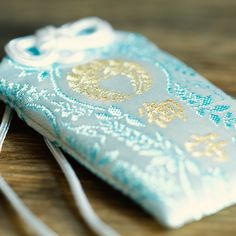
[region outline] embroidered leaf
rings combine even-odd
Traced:
[[[224,117],[226,119],[231,118],[233,114],[232,112],[227,112]]]
[[[206,96],[208,97],[204,97],[202,102],[202,106],[206,106],[210,105],[212,101],[212,97],[210,96]]]
[[[134,126],[144,126],[144,124],[140,121],[136,119],[130,118],[132,117],[127,116],[126,119],[127,123]]]
[[[111,161],[115,160],[119,154],[119,151],[115,150],[116,151],[112,151],[108,152],[102,157],[98,160],[97,164],[100,166],[104,166],[110,163],[111,163]]]
[[[97,118],[101,120],[112,120],[112,116],[106,113],[95,113],[96,118]]]
[[[198,102],[194,100],[189,100],[189,104],[192,105],[196,104]]]
[[[114,106],[110,107],[109,106],[108,112],[114,116],[121,116],[121,110],[118,108]]]
[[[49,78],[50,75],[49,74],[47,71],[42,71],[42,72],[38,74],[38,80],[41,81],[42,81]]]
[[[197,112],[200,116],[204,116],[206,113],[204,108],[199,108],[197,111]]]
[[[216,124],[218,124],[222,121],[221,120],[220,116],[219,116],[215,114],[210,114],[210,117],[212,121]]]
[[[93,147],[89,150],[87,150],[88,154],[89,154],[89,158],[91,161],[95,161],[98,155],[98,153],[99,153],[101,148],[100,147],[98,143],[95,143]]]
[[[226,121],[225,124],[225,125],[227,128],[231,128],[233,125],[230,121]]]
[[[227,105],[216,105],[213,109],[213,111],[221,112],[225,111],[229,109],[229,106]]]
[[[236,126],[236,117],[228,119],[226,119],[225,122],[226,127],[229,128],[233,126]]]

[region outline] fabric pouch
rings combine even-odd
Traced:
[[[15,109],[19,117],[41,134],[53,142],[98,176],[131,198],[167,227],[179,227],[188,222],[194,221],[235,203],[236,199],[236,180],[235,176],[236,156],[236,101],[227,95],[185,64],[157,47],[143,36],[135,33],[116,31],[107,23],[97,18],[88,18],[56,28],[51,26],[37,31],[35,35],[15,39],[9,42],[6,48],[7,55],[2,61],[0,67],[0,99]]]

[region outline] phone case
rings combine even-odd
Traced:
[[[140,34],[113,30],[109,24],[97,18],[88,18],[56,28],[52,26],[41,29],[34,35],[11,40],[6,47],[7,56],[2,60],[0,67],[0,99],[15,109],[19,117],[41,134],[55,143],[92,172],[131,198],[167,227],[174,228],[216,212],[236,202],[236,176],[235,172],[236,160],[236,103],[233,99],[182,62],[160,49]]]

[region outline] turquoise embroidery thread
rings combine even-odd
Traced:
[[[107,107],[90,105],[70,96],[63,92],[57,82],[58,79],[62,79],[61,66],[56,64],[44,71],[32,68],[21,67],[12,62],[12,65],[19,70],[20,78],[30,79],[38,78],[38,82],[49,81],[53,91],[39,90],[34,86],[31,87],[27,84],[7,84],[5,80],[1,79],[0,88],[0,94],[9,100],[13,106],[23,110],[25,105],[28,109],[34,109],[38,115],[43,113],[57,136],[59,145],[63,136],[58,127],[77,132],[77,136],[78,140],[72,137],[65,137],[66,144],[71,148],[84,156],[85,161],[101,169],[103,178],[111,182],[115,187],[117,181],[121,190],[131,196],[148,210],[153,212],[153,214],[158,214],[152,205],[158,201],[169,206],[175,207],[179,199],[175,199],[174,194],[182,191],[187,195],[189,199],[194,199],[195,194],[192,188],[189,178],[192,177],[202,185],[205,186],[205,180],[208,179],[213,182],[227,181],[223,172],[219,171],[217,176],[212,176],[209,169],[200,169],[196,161],[186,159],[187,154],[171,140],[162,137],[161,133],[157,132],[156,137],[152,137],[146,134],[142,135],[139,129],[145,128],[145,123],[140,120],[125,113],[118,107],[113,106]],[[177,83],[171,69],[166,66],[159,56],[163,56],[163,52],[159,51],[151,46],[147,46],[144,39],[137,39],[135,35],[130,35],[131,40],[124,42],[114,48],[105,48],[103,52],[98,50],[99,56],[109,57],[118,52],[125,56],[131,47],[133,48],[130,53],[135,58],[137,57],[146,62],[151,63],[163,71],[167,80],[167,92],[171,95],[178,97],[185,101],[193,108],[197,107],[198,115],[204,116],[210,113],[214,115],[227,111],[226,116],[230,125],[228,128],[234,127],[230,120],[234,121],[233,113],[230,113],[230,107],[226,105],[219,107],[209,107],[213,103],[213,99],[218,93],[218,91],[207,96],[197,95],[184,86],[186,93],[176,87],[181,81]],[[120,150],[109,150],[104,152],[102,145],[106,145],[106,134],[110,134],[112,138],[128,147],[134,154],[141,154],[143,159],[149,158],[145,167],[132,164],[122,158],[122,154]],[[181,64],[177,68],[174,64],[172,69],[184,75],[189,74],[194,78],[196,74]],[[87,118],[91,116],[98,121],[96,127],[89,124],[80,125],[78,120],[82,117]],[[81,138],[85,136],[90,137],[91,142],[88,146],[81,144]],[[38,104],[39,100],[41,102],[49,102],[53,106],[54,110],[49,109]],[[208,117],[216,124],[223,121],[213,116]],[[57,113],[61,115],[62,121],[59,125],[56,117]],[[74,122],[73,124],[65,122],[64,118]],[[22,117],[26,120],[27,118],[22,113]],[[205,87],[209,89],[208,83]],[[180,185],[176,184],[178,179]],[[139,50],[144,46],[144,50]],[[89,52],[93,54],[95,50]],[[138,44],[132,43],[132,40]],[[25,96],[29,97],[25,100]],[[176,174],[176,178],[172,177]],[[110,181],[108,177],[112,177]],[[206,192],[210,190],[205,189]]]

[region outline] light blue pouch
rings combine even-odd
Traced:
[[[47,27],[39,31],[35,35],[12,40],[6,47],[7,57],[4,58],[0,66],[0,98],[16,110],[17,114],[30,126],[52,141],[98,176],[133,199],[164,225],[168,227],[179,227],[186,223],[216,212],[236,202],[236,180],[235,176],[236,156],[236,104],[234,100],[183,63],[158,48],[144,37],[136,33],[114,31],[108,23],[96,18],[88,18],[59,28]]]

